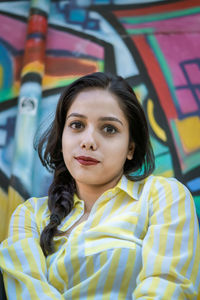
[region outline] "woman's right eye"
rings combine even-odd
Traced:
[[[80,129],[84,127],[82,123],[83,122],[76,121],[74,121],[70,123],[69,126],[70,128],[75,129]]]

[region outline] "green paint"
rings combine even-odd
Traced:
[[[174,176],[174,172],[172,163],[171,154],[169,152],[162,155],[156,156],[155,159],[155,171],[152,173],[155,175],[161,175],[165,173],[170,171],[172,174],[172,176]]]
[[[12,88],[8,89],[5,89],[0,91],[0,103],[11,100],[19,95],[15,93],[14,93]]]
[[[143,106],[143,103],[146,99],[148,95],[148,91],[146,86],[144,85],[146,84],[141,84],[137,86],[134,86],[132,87],[134,91],[137,95],[139,99],[138,99]]]
[[[100,60],[98,62],[97,60],[98,71],[103,72],[105,71],[105,68],[104,61]]]
[[[196,195],[198,196],[193,196],[196,208],[199,210],[199,214],[200,212],[200,195]]]
[[[198,196],[193,196],[194,201],[196,209],[197,214],[200,219],[200,195],[196,195]]]
[[[132,29],[126,29],[127,32],[132,35],[135,34],[133,35],[148,34],[153,34],[155,31],[155,29],[150,27],[146,28]]]
[[[164,145],[157,140],[157,139],[152,136],[150,138],[151,142],[154,152],[155,156],[156,156],[160,155],[159,156],[167,152],[169,152],[169,148]]]

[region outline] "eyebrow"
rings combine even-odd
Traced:
[[[87,117],[81,114],[77,113],[72,113],[68,116],[67,116],[66,120],[67,119],[71,117],[78,117],[82,118],[87,119]]]
[[[118,119],[119,118],[108,116],[104,117],[100,117],[99,120],[102,121],[114,121],[120,123],[123,127],[123,123]],[[86,119],[88,118],[84,115],[77,113],[72,113],[68,116],[67,117],[68,120],[70,117],[77,117],[85,119]]]

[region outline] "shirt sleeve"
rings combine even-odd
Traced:
[[[142,252],[142,269],[137,278],[137,286],[133,294],[133,299],[150,300],[150,299],[163,300],[187,299],[196,300],[200,292],[200,243],[198,222],[193,200],[191,195],[187,188],[175,179],[167,179],[159,177],[154,179],[150,189],[148,203],[149,201],[149,225],[147,233],[143,241]]]
[[[39,244],[40,235],[38,230],[34,213],[34,209],[31,203],[31,199],[18,206],[11,218],[8,239],[2,242],[0,248],[0,266],[3,273],[5,288],[8,298],[13,300],[17,299],[34,300],[40,299],[45,300],[52,300],[65,299],[56,288],[49,284],[47,274],[46,259]]]

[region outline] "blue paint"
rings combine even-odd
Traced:
[[[1,66],[3,70],[2,79],[2,85],[1,89],[8,89],[12,87],[13,81],[13,74],[12,61],[10,55],[8,51],[4,46],[5,45],[0,44],[0,66]]]
[[[69,21],[74,22],[81,23],[85,21],[86,15],[86,11],[82,9],[71,9],[69,13]]]
[[[22,97],[31,97],[39,99],[41,98],[41,87],[39,83],[35,82],[27,82],[25,83],[21,86],[20,93],[19,97],[21,98]]]
[[[98,30],[99,28],[99,24],[98,20],[90,20],[87,24],[87,29]]]
[[[2,133],[5,137],[4,144],[3,142],[3,138],[0,143],[0,148],[3,148],[9,144],[11,139],[13,139],[14,135],[14,130],[16,121],[16,117],[8,117],[6,121],[6,124],[4,125],[0,125],[1,135]]]
[[[94,3],[97,4],[112,4],[113,1],[107,0],[95,0]]]
[[[1,112],[0,115],[0,130],[4,130],[6,137],[5,144],[1,138],[1,133],[0,136],[0,168],[8,179],[11,175],[12,163],[13,159],[14,141],[15,124],[16,122],[17,106],[10,108],[7,110]]]
[[[192,179],[192,180],[187,182],[187,184],[188,188],[192,191],[190,192],[195,192],[200,191],[200,177],[196,177],[198,178]]]

